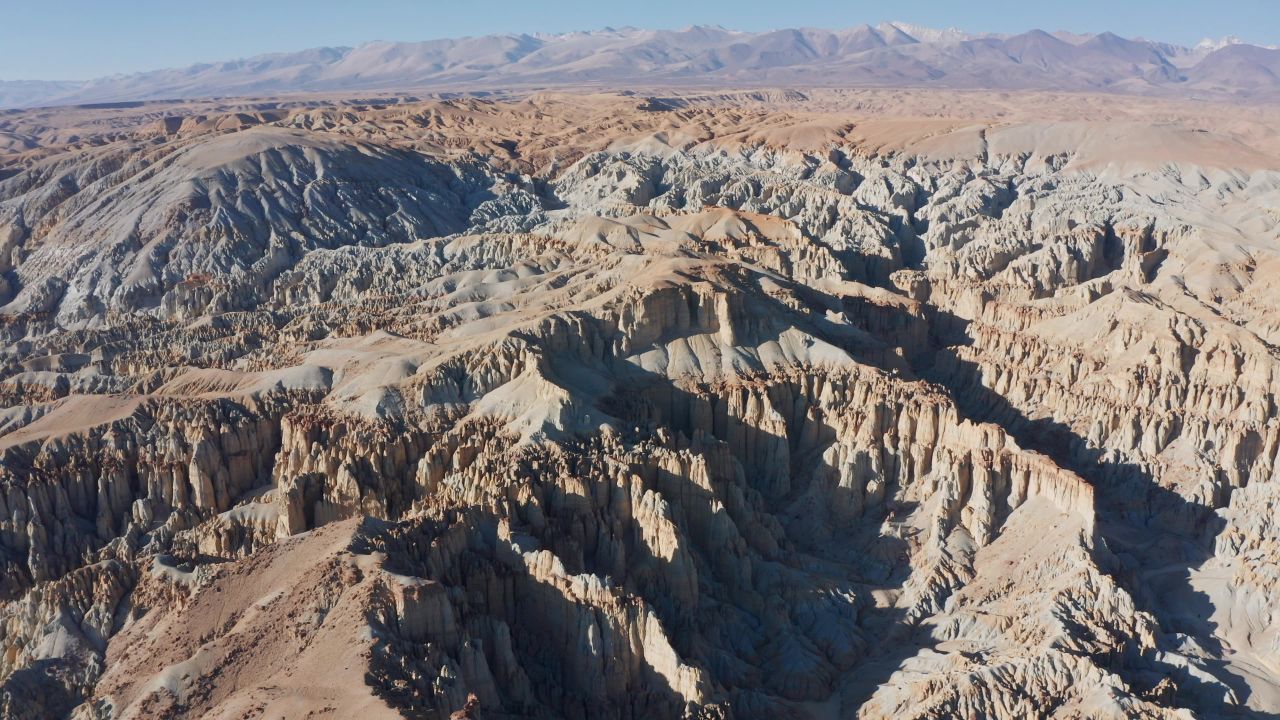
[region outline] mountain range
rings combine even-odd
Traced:
[[[0,107],[13,108],[168,99],[339,92],[461,91],[600,86],[860,86],[932,86],[963,89],[1091,91],[1267,100],[1280,97],[1280,48],[1245,44],[1233,38],[1203,42],[1193,48],[1106,33],[1083,35],[1035,30],[1016,35],[970,34],[953,29],[939,30],[902,23],[884,23],[837,30],[802,28],[749,33],[712,26],[695,26],[680,30],[615,29],[548,35],[497,35],[416,42],[372,42],[353,47],[326,47],[72,82],[56,81],[0,81]]]

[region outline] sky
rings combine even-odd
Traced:
[[[1280,0],[895,0],[628,0],[621,2],[602,0],[39,0],[0,0],[0,79],[73,80],[323,46],[354,45],[373,40],[416,40],[496,33],[559,32],[626,26],[675,29],[694,24],[709,24],[750,31],[802,26],[836,28],[892,20],[978,32],[1018,33],[1033,28],[1079,32],[1111,31],[1124,36],[1193,44],[1202,38],[1234,35],[1258,44],[1280,44]]]

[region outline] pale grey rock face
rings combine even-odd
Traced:
[[[185,105],[67,115],[61,127],[32,112],[14,127],[34,144],[0,163],[0,256],[5,264],[0,336],[0,704],[13,717],[202,717],[242,713],[454,717],[1187,717],[1280,712],[1275,500],[1280,174],[1265,112],[1240,110],[1221,131],[1198,132],[1205,109],[1160,106],[1172,121],[1057,122],[1037,97],[998,100],[1022,115],[978,120],[954,95],[904,94],[897,116],[876,95],[671,97],[538,95],[518,100],[278,106],[270,111]],[[925,120],[911,104],[955,104]]]

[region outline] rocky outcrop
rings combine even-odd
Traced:
[[[82,147],[57,145],[6,163],[0,186],[0,300],[0,709],[88,719],[328,713],[437,717],[1177,717],[1275,711],[1275,546],[1271,514],[1277,450],[1274,289],[1276,229],[1255,219],[1280,186],[1276,170],[1228,141],[1157,132],[1233,165],[1189,153],[1147,162],[1127,126],[1100,124],[1112,146],[1059,124],[854,123],[812,108],[692,99],[653,110],[539,96],[515,103],[460,100],[399,107],[281,107],[268,113],[164,119]]]

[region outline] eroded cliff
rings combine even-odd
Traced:
[[[1269,626],[1276,613],[1277,290],[1280,163],[1255,146],[1263,113],[1226,132],[1197,132],[1195,110],[1162,108],[1178,120],[1076,123],[972,117],[964,107],[931,119],[896,117],[846,94],[665,98],[556,96],[405,104],[285,103],[223,115],[159,106],[61,132],[37,113],[6,120],[35,147],[0,163],[0,399],[0,703],[12,717],[463,716],[480,717],[1172,717],[1280,711],[1280,646]]]

